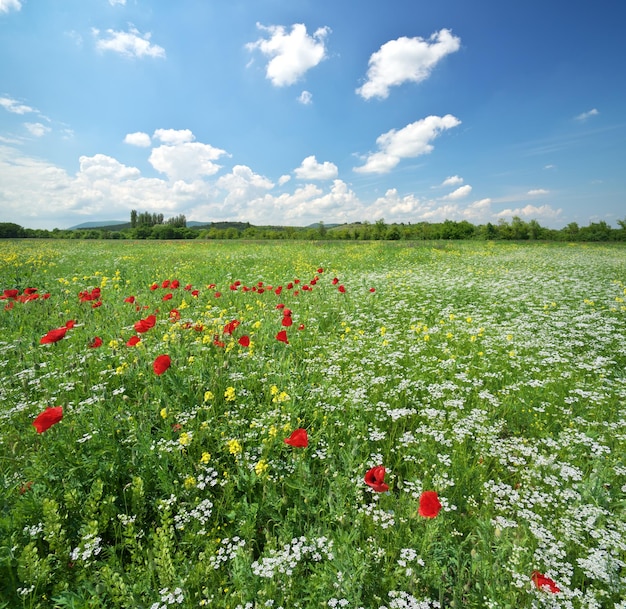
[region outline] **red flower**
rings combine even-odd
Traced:
[[[561,591],[552,579],[535,570],[531,575],[531,579],[537,588],[542,589],[548,589],[552,594],[557,593]]]
[[[71,329],[75,327],[75,320],[70,320],[66,322],[65,326],[67,329]]]
[[[281,322],[282,326],[286,327],[290,327],[293,323],[293,318],[292,320],[291,316],[288,316],[284,315]]]
[[[134,325],[135,331],[141,333],[145,333],[155,325],[156,321],[156,315],[151,315],[143,319],[142,319],[135,323]]]
[[[425,491],[420,495],[418,515],[428,518],[433,518],[437,516],[442,506],[439,500],[437,493],[434,491]]]
[[[150,287],[151,290],[154,291],[158,289],[159,287],[160,286],[156,283],[153,283]]]
[[[19,290],[17,289],[7,289],[5,290],[4,291],[4,298],[15,299],[19,294]]]
[[[181,316],[179,311],[176,309],[172,309],[169,313],[169,317],[171,322],[173,323],[179,320]]]
[[[170,280],[164,280],[161,285],[162,288],[166,288],[170,287]]]
[[[130,347],[133,346],[137,345],[141,340],[140,337],[135,335],[135,336],[132,337],[127,341],[126,346]]]
[[[373,293],[377,290],[373,287],[372,287],[369,289],[370,293]]]
[[[339,281],[340,280],[336,277],[334,277],[331,283],[333,284],[331,285],[336,285]]]
[[[224,325],[223,334],[227,335],[231,335],[234,331],[240,324],[241,323],[237,320],[233,320]]]
[[[162,300],[165,301],[171,300],[173,298],[173,294],[172,293],[168,293],[162,297]]]
[[[127,303],[131,303],[131,304],[135,303],[135,296],[132,296],[132,295],[126,298],[125,298],[124,302]]]
[[[239,338],[238,343],[243,347],[249,347],[250,343],[250,339],[249,336],[245,335]]]
[[[341,293],[345,293],[346,291],[345,287],[343,286],[345,285],[340,285],[338,289],[339,292]]]
[[[317,273],[321,274],[322,273],[324,272],[324,269],[320,267],[320,268],[317,269]]]
[[[40,339],[40,344],[48,344],[55,343],[61,340],[65,335],[68,329],[67,327],[62,327],[55,329],[51,330],[45,335]]]
[[[180,287],[180,283],[179,280],[173,280],[170,285],[170,288],[173,289],[177,289]]]
[[[370,469],[365,475],[364,480],[367,485],[371,487],[374,491],[379,492],[385,492],[389,490],[389,486],[383,482],[384,480],[386,471],[384,466],[377,466]]]
[[[305,325],[301,323],[298,327],[298,331],[299,330],[301,331],[305,329]]]
[[[170,367],[171,363],[171,359],[169,355],[164,354],[158,356],[153,363],[153,369],[156,375],[161,375]]]
[[[303,448],[308,446],[308,435],[306,430],[302,428],[297,428],[299,429],[294,430],[289,437],[284,439],[284,443],[285,443],[294,447],[301,447]]]
[[[88,346],[90,347],[88,348],[96,348],[100,347],[103,343],[102,339],[100,337],[96,336],[91,342]]]
[[[14,307],[15,303],[14,301],[10,301],[7,305],[5,305],[4,309],[8,311],[9,310],[10,310]]]
[[[192,296],[197,297],[198,297],[199,293],[199,290],[196,289],[191,292]]]
[[[282,330],[277,333],[276,338],[278,341],[283,342],[286,344],[289,344],[287,334],[285,330]]]
[[[33,426],[37,429],[37,433],[42,433],[61,420],[63,416],[63,408],[59,406],[57,407],[49,407],[37,416],[33,422]]]

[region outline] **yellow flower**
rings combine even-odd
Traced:
[[[214,399],[214,395],[210,390],[206,390],[204,394],[204,402],[207,402]]]
[[[268,433],[268,434],[271,438],[275,438],[277,435],[277,431],[276,427],[272,425],[269,430]]]
[[[162,408],[160,411],[160,416],[164,419],[166,419],[168,415],[167,409],[166,408]]]
[[[270,389],[270,392],[273,397],[279,393],[279,390],[277,386],[276,385],[272,385]]]
[[[235,388],[231,386],[228,386],[224,394],[226,401],[231,402],[229,401],[234,401],[236,399]]]
[[[228,441],[228,449],[230,454],[237,455],[242,452],[242,446],[240,442],[236,439],[233,439]]]
[[[254,469],[256,473],[259,477],[266,473],[269,468],[269,467],[268,463],[264,460],[262,459],[256,463],[254,467]]]
[[[119,345],[119,341],[115,339],[109,341],[108,346],[113,349],[116,349]]]
[[[188,490],[194,488],[196,485],[196,479],[192,476],[188,476],[184,481],[184,488]]]
[[[191,434],[187,432],[182,432],[179,438],[179,444],[184,447],[189,446],[192,440],[192,438]]]
[[[204,464],[208,464],[211,458],[211,454],[207,452],[203,452],[201,457],[200,462]]]

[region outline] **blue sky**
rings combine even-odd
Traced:
[[[0,220],[34,228],[64,228],[92,220],[128,220],[131,208],[201,221],[233,220],[299,226],[360,221],[412,222],[466,219],[475,224],[510,219],[514,215],[552,227],[603,220],[612,225],[626,216],[626,38],[623,34],[626,4],[614,0],[516,3],[481,0],[357,0],[89,0],[0,0]]]

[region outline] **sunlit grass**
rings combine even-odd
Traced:
[[[3,242],[0,290],[19,290],[0,302],[0,360],[2,367],[0,422],[0,607],[284,607],[624,607],[626,546],[626,467],[624,463],[626,376],[626,250],[623,246],[389,243],[141,243],[55,242]],[[63,419],[39,435],[31,422],[49,406],[63,406]],[[443,509],[432,519],[419,514],[422,491],[436,491]],[[376,492],[363,480],[369,469],[383,464],[388,492]],[[308,447],[290,446],[283,441],[296,429],[307,430]],[[39,344],[43,335],[74,321],[57,343]],[[172,366],[155,374],[155,358],[167,353]],[[136,322],[153,314],[155,326],[137,331]],[[24,298],[25,288],[37,288],[36,297]]]

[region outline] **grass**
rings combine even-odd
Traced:
[[[626,248],[620,245],[464,243],[198,243],[5,241],[0,256],[0,290],[18,289],[0,302],[0,607],[147,608],[361,607],[378,609],[449,607],[626,607],[626,467],[623,460],[626,419]],[[39,434],[32,423],[47,407],[63,407],[63,418]],[[419,515],[422,492],[435,490],[442,507],[433,518]],[[363,479],[371,468],[383,465],[388,492],[377,492]],[[309,445],[296,448],[284,442],[295,429],[306,429]],[[73,320],[59,341],[40,345],[41,337]],[[169,355],[171,366],[157,375],[152,365],[159,355]],[[137,333],[135,323],[154,314],[154,327]],[[38,298],[23,298],[25,288],[37,288]],[[126,346],[132,335],[141,337],[137,346]]]

